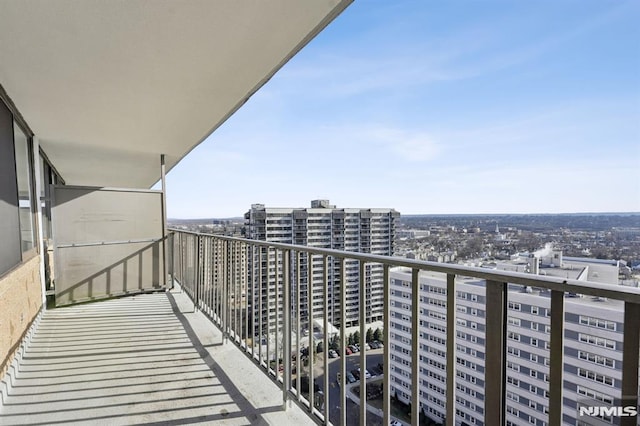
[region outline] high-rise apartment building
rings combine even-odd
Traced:
[[[371,209],[337,208],[326,200],[313,200],[310,208],[270,208],[260,204],[253,204],[250,211],[245,214],[246,224],[246,234],[248,238],[272,242],[296,244],[314,247],[392,256],[394,251],[395,226],[400,214],[392,209]],[[366,265],[364,278],[367,304],[364,308],[359,305],[360,287],[360,273],[358,260],[347,260],[342,274],[339,259],[328,257],[326,274],[323,270],[324,257],[314,255],[307,259],[294,259],[292,263],[300,266],[300,299],[301,323],[306,324],[310,309],[315,319],[324,318],[324,281],[328,281],[328,320],[332,325],[351,326],[359,323],[361,308],[365,309],[367,322],[381,320],[383,313],[384,287],[382,265]],[[259,292],[253,290],[254,298],[253,303],[255,315],[262,314],[263,321],[275,322],[279,314],[266,309],[266,300],[274,299],[277,289],[281,295],[281,267],[277,276],[273,267],[268,274],[262,273],[262,312],[259,313]],[[281,254],[263,253],[263,260],[268,257],[272,265],[282,264]],[[344,284],[346,292],[345,301],[346,317],[342,318],[340,312],[340,292]],[[310,280],[307,272],[308,261],[313,266]],[[253,274],[259,274],[255,268],[251,268]],[[309,291],[311,291],[311,306],[309,306]],[[265,291],[269,296],[265,300]]]
[[[624,308],[622,302],[568,293],[565,297],[564,390],[563,424],[592,426],[612,423],[612,418],[579,418],[579,405],[612,406],[621,393]],[[550,316],[550,292],[528,287],[508,285],[506,423],[513,426],[528,425],[546,426],[548,418]],[[482,279],[459,277],[456,281],[456,425],[484,425],[484,408],[486,283]],[[446,395],[446,320],[447,286],[446,277],[440,274],[423,272],[419,275],[420,293],[420,393],[421,409],[434,420],[441,420],[445,417]],[[390,362],[391,394],[408,404],[411,400],[411,272],[404,268],[394,268],[390,271],[391,315],[389,319],[391,357]],[[563,257],[560,251],[548,250],[547,255],[526,257],[509,264],[495,265],[495,268],[616,284],[618,266],[601,261]]]

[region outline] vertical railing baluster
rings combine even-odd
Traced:
[[[638,403],[638,382],[640,347],[640,304],[629,302],[625,302],[623,342],[623,354],[622,377],[621,393],[623,406],[632,406],[637,409]],[[620,424],[622,426],[633,426],[638,424],[638,414],[634,416],[622,417]]]
[[[180,233],[179,240],[180,253],[179,260],[178,271],[179,269],[179,281],[182,291],[182,289],[184,285],[184,256],[186,252],[184,238],[184,234]]]
[[[291,253],[290,250],[284,250],[283,253],[283,313],[283,365],[284,369],[283,374],[283,406],[286,411],[289,398],[289,393],[291,386],[291,337],[292,333],[291,328],[291,296],[290,257]]]
[[[550,325],[551,329],[550,336],[550,350],[549,355],[550,359],[549,378],[549,414],[548,421],[550,426],[560,426],[562,422],[563,390],[564,341],[564,292],[555,290],[551,290],[551,312]]]
[[[447,377],[446,388],[446,413],[445,417],[447,426],[455,426],[456,386],[456,321],[457,312],[456,301],[455,274],[447,274],[447,292],[446,296],[447,324],[446,357],[446,373]]]
[[[486,321],[485,344],[485,425],[505,426],[505,419],[506,342],[507,284],[502,282],[487,280],[486,285]]]
[[[225,244],[224,240],[219,240],[218,245],[219,255],[218,253],[219,265],[220,263],[218,278],[218,299],[217,303],[218,305],[218,309],[219,324],[222,331],[224,342],[225,324],[225,320],[224,316],[225,310],[225,285],[226,267]]]
[[[198,269],[196,281],[196,299],[198,303],[198,311],[202,310],[202,284],[204,280],[204,275],[202,272],[204,268],[204,255],[202,252],[202,236],[198,234],[198,252],[196,255],[198,258]]]
[[[314,362],[315,348],[313,318],[313,293],[312,289],[313,279],[313,255],[307,252],[307,259],[308,265],[307,270],[308,274],[307,283],[308,309],[308,328],[309,344],[308,348],[309,372],[309,391],[308,395],[309,399],[309,410],[312,416],[314,415],[314,382],[315,384],[314,375]]]
[[[211,247],[211,294],[209,294],[209,303],[211,307],[211,319],[215,322],[217,321],[215,316],[216,312],[216,280],[218,272],[217,268],[218,262],[216,258],[216,238],[212,236],[209,244]]]
[[[323,350],[324,386],[323,384],[324,392],[324,408],[323,412],[324,416],[324,424],[329,424],[329,367],[328,363],[329,337],[329,269],[329,260],[327,255],[324,255],[322,264],[323,270],[323,297],[324,301],[323,324]]]
[[[197,308],[196,303],[195,284],[195,280],[197,268],[197,260],[196,256],[197,244],[197,240],[195,235],[192,235],[189,253],[190,258],[189,261],[190,270],[189,273],[189,291],[190,295],[194,302],[194,312]]]
[[[366,350],[364,342],[366,331],[365,329],[366,325],[366,278],[365,274],[366,270],[366,262],[360,259],[359,266],[359,300],[360,316],[359,320],[360,332],[360,339],[359,343],[360,347],[360,426],[366,426],[366,379],[365,375],[366,363]]]
[[[230,335],[233,331],[233,306],[231,300],[232,293],[233,289],[231,280],[233,279],[233,257],[232,252],[233,248],[231,242],[225,239],[226,245],[225,252],[227,256],[227,273],[224,287],[225,285],[226,296],[224,300],[226,301],[227,309],[226,316],[225,320],[227,324],[227,343],[233,337],[235,342],[235,336]]]
[[[200,235],[200,251],[201,263],[200,274],[200,278],[199,305],[199,309],[206,315],[208,315],[208,311],[206,303],[206,292],[208,283],[207,276],[207,266],[208,260],[207,255],[208,255],[206,242],[208,241],[208,236],[204,235]]]
[[[383,387],[383,425],[389,425],[391,420],[390,377],[390,322],[391,314],[390,291],[389,265],[385,263],[383,271],[384,304],[383,308],[384,310],[383,314],[384,318],[383,329]],[[345,404],[344,396],[341,403]]]
[[[201,276],[201,272],[203,261],[201,251],[201,236],[197,235],[195,239],[196,243],[196,249],[194,254],[197,261],[196,263],[197,267],[195,272],[194,289],[195,296],[196,302],[196,310],[200,311],[200,294]]]
[[[412,312],[411,318],[412,324],[412,328],[411,333],[412,337],[411,346],[412,369],[411,415],[412,425],[418,425],[420,408],[420,351],[420,296],[419,269],[412,269],[412,284],[411,288],[412,302],[411,308]]]

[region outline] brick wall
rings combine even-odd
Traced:
[[[42,293],[40,275],[40,256],[38,255],[27,261],[0,279],[0,378],[2,378],[13,358],[15,351],[19,348],[20,342],[36,316],[42,307]]]

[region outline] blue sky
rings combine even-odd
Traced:
[[[311,199],[326,198],[339,207],[392,207],[404,214],[605,212],[640,210],[640,1],[589,0],[523,1],[407,1],[357,0],[281,70],[230,119],[168,174],[168,216],[178,218],[241,216],[254,202],[276,207],[305,207]]]

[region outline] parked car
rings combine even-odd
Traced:
[[[366,368],[364,371],[365,380],[366,379],[368,379],[372,377],[370,373]],[[360,368],[357,369],[357,370],[360,376]]]
[[[351,370],[351,374],[354,376],[356,380],[360,380],[360,373],[359,369],[353,369],[355,370]]]
[[[331,349],[328,352],[329,358],[337,358],[338,356],[338,354],[335,350]]]
[[[353,383],[357,381],[357,380],[353,374],[349,372],[346,375],[346,379],[348,383]]]
[[[351,355],[353,353],[349,347],[348,347],[346,348],[345,349],[345,354],[347,355]]]

